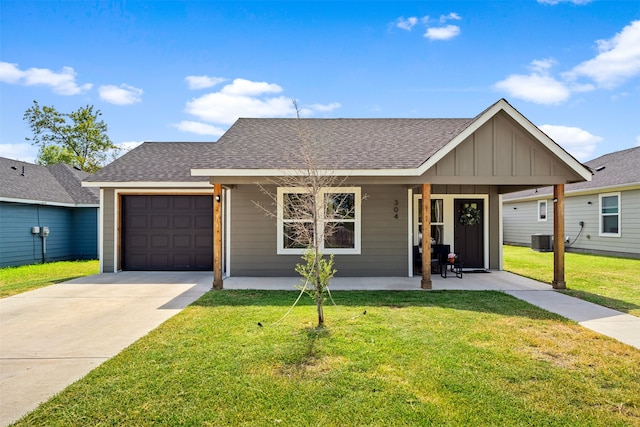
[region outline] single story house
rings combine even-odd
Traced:
[[[117,272],[121,270],[214,270],[214,288],[222,288],[224,276],[293,276],[302,251],[285,238],[288,219],[281,214],[276,218],[265,215],[255,204],[279,210],[303,189],[285,186],[286,178],[309,173],[302,155],[313,145],[312,170],[319,175],[340,177],[340,188],[326,188],[326,194],[347,194],[353,202],[353,217],[344,225],[351,237],[337,247],[325,246],[325,253],[334,253],[337,276],[412,276],[414,272],[414,246],[420,246],[423,264],[430,264],[431,243],[447,244],[460,255],[466,268],[502,269],[502,194],[553,184],[556,190],[558,216],[562,214],[564,184],[590,180],[591,172],[547,136],[502,98],[474,118],[458,119],[261,119],[241,118],[215,143],[156,142],[143,144],[83,181],[83,185],[101,188],[100,255],[102,272]],[[559,247],[554,266],[557,273],[553,286],[564,287],[564,252]],[[431,288],[431,269],[422,268],[422,287]],[[261,186],[278,195],[276,204],[261,190]],[[473,212],[473,227],[465,224],[466,213]]]
[[[99,193],[97,189],[82,187],[81,181],[90,175],[65,164],[42,166],[0,157],[0,267],[14,266],[52,261],[98,258],[98,221]]]
[[[593,172],[592,180],[566,185],[565,226],[565,247],[568,251],[637,258],[640,258],[640,146],[607,154],[585,163]],[[536,250],[550,250],[552,245],[551,238],[537,236],[549,236],[553,234],[553,224],[548,214],[552,201],[552,189],[548,186],[507,194],[503,200],[504,242],[516,245],[529,245],[533,241],[539,240],[543,243]]]

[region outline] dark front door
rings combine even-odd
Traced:
[[[122,199],[122,270],[155,270],[166,271],[213,270],[213,196],[181,195],[124,195]]]
[[[483,237],[484,223],[484,218],[483,199],[455,199],[454,204],[455,208],[454,245],[454,250],[460,255],[464,268],[484,268],[484,241]]]

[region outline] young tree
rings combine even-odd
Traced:
[[[321,140],[312,136],[304,121],[300,119],[298,106],[294,100],[297,116],[298,143],[285,148],[286,155],[291,163],[290,173],[277,179],[269,180],[269,184],[276,187],[295,188],[295,192],[284,194],[280,202],[276,194],[266,186],[258,183],[263,193],[272,200],[288,224],[284,228],[286,247],[306,249],[303,256],[304,263],[297,264],[296,270],[303,278],[302,289],[315,300],[319,326],[323,326],[325,320],[323,307],[330,282],[337,270],[334,269],[334,257],[325,258],[322,249],[325,243],[330,242],[339,245],[342,236],[352,234],[345,226],[344,220],[353,219],[356,202],[353,193],[343,192],[338,189],[345,181],[345,177],[339,177],[321,167],[320,161],[326,149]],[[277,218],[277,213],[257,203],[255,204],[268,215]],[[327,192],[326,188],[333,188],[332,192]]]
[[[23,117],[31,129],[33,136],[25,139],[40,147],[37,163],[45,165],[63,162],[78,167],[82,170],[91,173],[99,170],[111,154],[120,150],[112,143],[107,134],[107,125],[99,118],[102,114],[99,109],[94,112],[94,107],[89,105],[70,113],[60,113],[52,106],[40,106],[36,100],[32,106],[26,110]]]

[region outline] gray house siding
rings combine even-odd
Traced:
[[[42,237],[31,233],[31,227],[36,226],[49,228],[50,233],[46,240],[46,256],[44,260],[48,262],[53,261],[85,259],[97,259],[97,237],[96,208],[76,208],[14,203],[0,202],[0,267],[24,265],[43,262],[43,252]]]
[[[400,185],[369,185],[361,187],[362,195],[367,197],[362,202],[362,243],[360,255],[335,255],[335,264],[338,271],[337,276],[349,277],[368,276],[402,276],[407,274],[408,251],[407,206],[407,189]],[[254,185],[239,185],[232,190],[230,255],[231,276],[296,276],[294,269],[301,259],[300,255],[277,255],[277,227],[275,218],[267,216],[255,206],[254,201],[274,210],[273,201]],[[398,218],[395,218],[395,200],[398,200]]]
[[[102,214],[103,218],[102,249],[102,272],[114,272],[118,270],[115,264],[114,252],[115,250],[115,238],[114,231],[116,219],[114,215],[115,205],[115,193],[114,189],[104,189],[103,194],[103,210]]]
[[[565,197],[565,237],[569,237],[569,243],[566,247],[567,251],[590,253],[617,256],[625,256],[640,257],[640,201],[640,190],[620,191],[620,225],[621,237],[599,236],[599,194],[608,194],[609,192],[587,194]],[[545,223],[537,221],[537,200],[505,202],[503,213],[504,217],[504,243],[528,246],[531,242],[531,235],[536,233],[547,234],[553,234],[553,204],[550,196],[548,196],[548,219]],[[584,222],[584,228],[580,234],[580,221]],[[540,200],[546,199],[542,196]]]

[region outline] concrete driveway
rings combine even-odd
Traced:
[[[0,425],[6,425],[18,419],[60,391],[158,326],[211,289],[212,272],[178,273],[164,272],[124,272],[115,274],[101,274],[73,280],[0,300]]]

